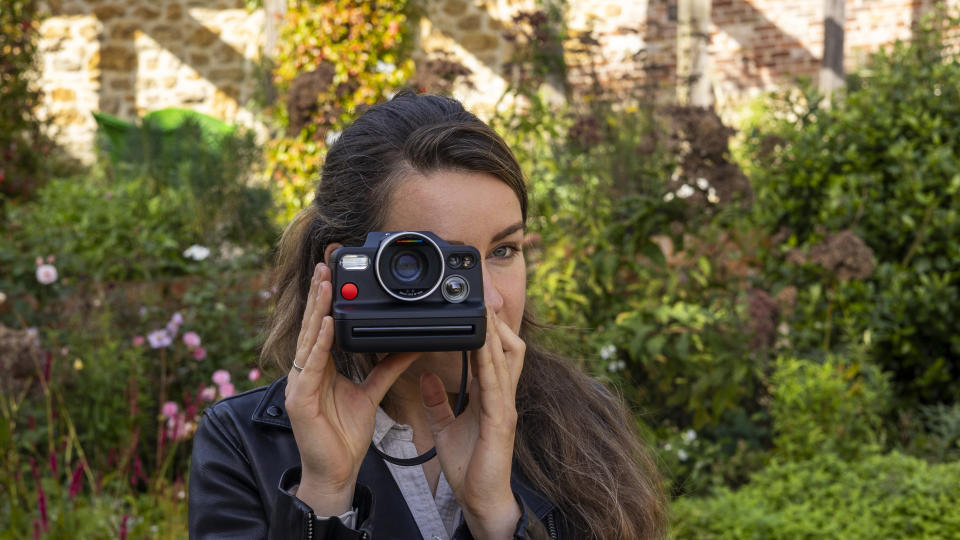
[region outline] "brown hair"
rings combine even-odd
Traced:
[[[343,131],[328,151],[314,202],[293,220],[280,240],[274,279],[277,293],[260,362],[274,363],[284,372],[290,370],[314,265],[322,261],[327,245],[335,241],[348,245],[362,245],[365,235],[382,224],[393,186],[410,172],[426,174],[444,169],[488,173],[510,185],[520,202],[524,223],[527,217],[527,193],[520,165],[502,138],[454,99],[431,95],[420,95],[404,90],[389,101],[370,108]],[[621,401],[578,369],[571,360],[545,350],[530,342],[536,324],[527,312],[519,333],[528,345],[517,393],[518,426],[514,454],[517,465],[530,482],[561,508],[565,522],[579,538],[660,538],[666,535],[666,502],[658,471]],[[347,377],[363,377],[370,369],[371,357],[334,351],[337,369]]]

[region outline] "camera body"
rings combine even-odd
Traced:
[[[484,344],[486,332],[486,315],[480,254],[477,249],[471,246],[449,244],[430,231],[401,231],[397,232],[372,232],[368,234],[362,247],[342,247],[334,251],[330,263],[333,276],[333,313],[336,343],[343,351],[354,352],[459,351],[478,349]]]

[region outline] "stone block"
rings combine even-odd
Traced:
[[[481,14],[474,14],[468,15],[461,18],[458,22],[458,27],[463,30],[476,30],[481,29],[482,21]]]
[[[620,16],[622,14],[622,10],[620,6],[613,4],[608,4],[604,9],[604,15],[609,18],[616,17]]]
[[[54,58],[52,64],[55,71],[70,72],[80,71],[82,66],[80,60],[73,55],[62,55]]]
[[[130,90],[132,87],[131,82],[129,78],[112,78],[109,85],[111,90]]]
[[[65,39],[71,37],[71,30],[69,26],[52,21],[41,26],[40,34],[43,39],[56,40]]]
[[[137,18],[141,20],[154,20],[158,18],[160,14],[157,9],[148,5],[142,5],[137,8],[133,11],[133,15]]]
[[[466,49],[471,52],[489,51],[495,49],[499,46],[500,41],[497,36],[486,33],[475,32],[466,34],[459,39],[461,45]]]
[[[444,4],[442,10],[446,13],[450,15],[462,15],[466,11],[467,7],[467,3],[462,0],[447,0]]]
[[[171,21],[180,20],[182,16],[183,12],[182,7],[178,4],[171,4],[167,7],[166,16],[166,20]]]
[[[106,25],[110,38],[126,40],[134,39],[138,30],[141,23],[135,21],[119,21]]]
[[[189,56],[189,64],[194,67],[203,67],[209,65],[210,59],[208,55],[201,53],[191,53]]]
[[[92,9],[93,14],[101,21],[107,21],[113,18],[124,15],[126,11],[124,4],[106,4],[97,6]]]
[[[54,115],[54,124],[61,126],[84,124],[86,119],[86,116],[78,110],[72,108],[59,111]]]
[[[90,22],[79,27],[78,33],[84,40],[89,41],[93,41],[99,39],[101,32],[96,23]]]
[[[111,44],[103,47],[100,52],[100,67],[105,70],[128,71],[135,69],[137,64],[137,56],[135,51],[132,47],[120,45]]]
[[[76,94],[74,90],[67,88],[56,88],[50,91],[50,98],[54,101],[74,101],[76,98]]]
[[[180,28],[169,25],[158,25],[146,30],[146,33],[163,46],[173,45],[173,42],[180,42],[182,35]]]
[[[216,27],[202,27],[197,29],[187,38],[187,43],[202,47],[208,46],[220,39],[220,29]]]
[[[226,67],[212,70],[209,74],[208,79],[215,83],[221,83],[230,81],[234,81],[238,82],[243,80],[244,76],[244,72],[242,68],[238,67]]]
[[[92,72],[100,70],[100,51],[98,50],[92,53],[87,63],[87,70]]]

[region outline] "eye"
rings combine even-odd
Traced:
[[[495,248],[491,253],[493,257],[501,259],[508,259],[513,257],[517,255],[521,250],[516,246],[508,245],[502,245]]]

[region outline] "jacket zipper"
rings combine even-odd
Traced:
[[[313,512],[308,512],[306,516],[306,531],[307,529],[306,538],[308,540],[312,540],[313,536]]]
[[[551,510],[551,512],[547,514],[546,519],[547,523],[546,524],[548,529],[550,540],[558,540],[556,525],[554,519],[554,514]]]

